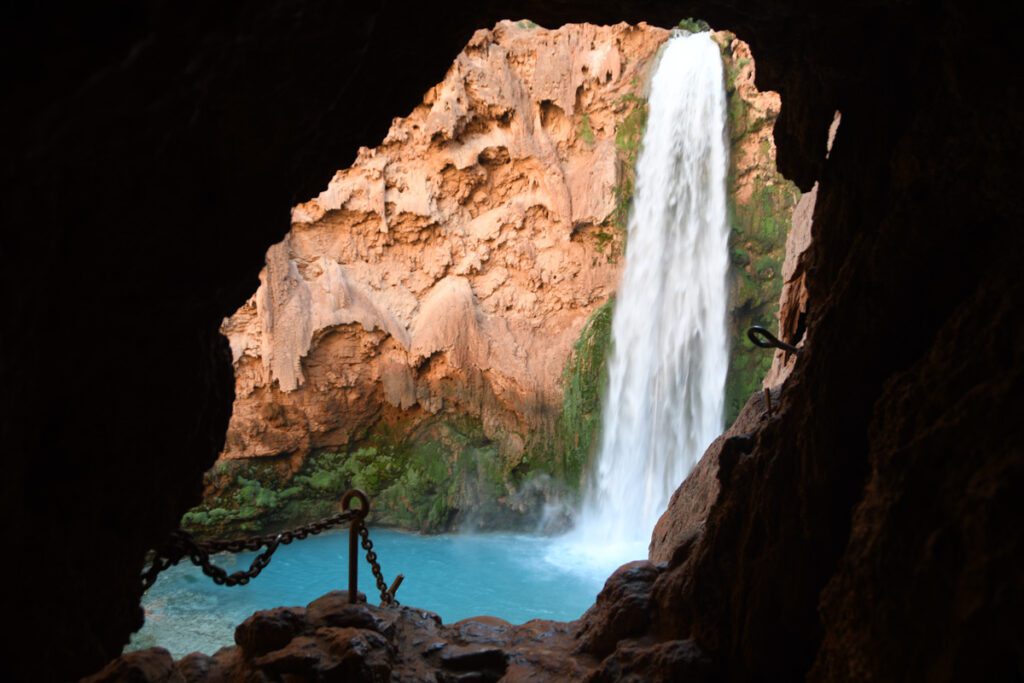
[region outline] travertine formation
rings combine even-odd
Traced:
[[[641,103],[647,71],[667,31],[649,26],[568,25],[554,31],[507,21],[476,33],[443,80],[406,119],[395,119],[381,147],[361,150],[353,167],[338,172],[322,194],[293,209],[291,233],[270,249],[258,292],[222,326],[234,352],[237,396],[223,458],[300,455],[321,447],[344,447],[362,438],[378,421],[402,413],[404,431],[437,414],[469,415],[480,420],[486,437],[496,442],[509,470],[537,427],[550,420],[561,404],[560,376],[570,349],[588,315],[614,292],[622,237],[615,225],[616,189],[623,171],[615,137],[621,122]]]

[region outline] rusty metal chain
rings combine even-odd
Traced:
[[[277,548],[322,532],[345,522],[350,522],[349,549],[349,601],[357,602],[357,540],[360,539],[380,594],[382,607],[396,607],[400,604],[394,597],[405,576],[398,574],[390,587],[386,585],[365,521],[370,509],[369,498],[359,489],[350,489],[342,499],[342,512],[301,527],[280,533],[246,539],[200,543],[185,531],[179,530],[172,532],[167,544],[158,552],[154,552],[149,559],[150,565],[141,578],[143,593],[152,586],[161,572],[177,564],[186,557],[217,584],[226,586],[245,585],[258,576],[269,563]],[[249,568],[231,573],[213,563],[210,558],[211,554],[225,551],[234,553],[258,550],[263,547],[267,548],[254,558]],[[349,506],[358,499],[360,506],[354,509]]]
[[[152,558],[152,563],[142,576],[142,587],[144,592],[153,585],[160,573],[187,557],[217,584],[227,586],[244,585],[257,576],[269,563],[279,545],[288,545],[295,539],[301,540],[349,521],[356,515],[352,511],[347,510],[314,522],[285,532],[246,539],[226,541],[198,542],[189,534],[181,530],[172,532],[168,544]],[[255,558],[249,568],[229,574],[210,560],[210,555],[220,552],[256,551],[263,547],[267,549]],[[360,525],[364,531],[366,525]]]
[[[264,568],[268,565],[272,556],[280,544],[279,538],[269,544],[264,552],[256,556],[248,569],[228,574],[226,570],[212,563],[210,559],[210,552],[189,538],[190,551],[188,556],[192,563],[201,568],[204,574],[210,577],[216,584],[230,586],[245,585],[253,578],[259,575]]]
[[[288,545],[294,540],[302,540],[310,536],[319,534],[327,530],[350,521],[354,515],[353,511],[347,510],[300,527],[276,534],[271,534],[247,539],[205,542],[201,545],[211,553],[226,552],[238,553],[246,550],[254,551],[277,541],[284,545]]]
[[[398,607],[400,604],[394,597],[392,592],[385,583],[381,569],[377,559],[377,555],[373,548],[373,544],[369,537],[369,533],[365,524],[361,524],[359,531],[361,538],[361,545],[366,551],[366,558],[371,567],[371,571],[374,577],[377,588],[380,592],[382,606]],[[399,582],[394,585],[397,590],[397,588]]]

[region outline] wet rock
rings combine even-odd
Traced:
[[[159,646],[126,654],[110,663],[98,673],[83,679],[80,683],[186,683],[186,680],[175,666],[169,651]]]
[[[711,659],[691,640],[675,640],[644,647],[635,643],[622,643],[614,653],[602,662],[600,668],[587,679],[589,683],[710,683],[716,679]]]
[[[279,650],[253,660],[255,667],[272,676],[296,675],[310,680],[327,681],[387,681],[391,671],[392,647],[384,637],[373,631],[351,628],[327,628],[319,628],[312,636],[299,636]]]
[[[498,617],[484,615],[467,618],[456,623],[451,626],[458,628],[461,624],[472,623],[482,624],[494,627],[499,627],[508,628],[513,627],[511,623]]]
[[[450,625],[449,629],[455,633],[460,640],[469,643],[489,643],[498,642],[506,638],[513,625],[508,622],[499,618],[486,616],[469,618]]]
[[[364,629],[338,628],[325,628],[317,631],[317,636],[323,641],[327,642],[329,651],[340,662],[334,672],[342,674],[341,680],[360,680],[387,681],[390,674],[394,649],[391,643],[379,633]]]
[[[309,636],[300,636],[290,641],[283,648],[252,660],[252,664],[258,668],[276,675],[289,674],[310,675],[317,675],[322,670],[329,667],[331,663],[315,637]]]
[[[353,604],[348,601],[347,591],[333,591],[310,603],[307,607],[308,621],[316,626],[349,627],[371,630],[390,638],[393,633],[396,616],[395,612],[382,610],[371,606],[364,602]]]
[[[295,637],[308,629],[305,610],[301,608],[278,608],[270,610],[256,612],[235,629],[235,641],[247,658],[254,658],[284,647]]]
[[[505,652],[499,648],[480,645],[468,645],[464,646],[453,646],[445,649],[441,654],[440,658],[443,665],[449,669],[464,671],[491,670],[504,672],[507,665]]]
[[[572,653],[576,643],[571,624],[538,620],[517,626],[495,617],[479,617],[444,626],[435,613],[406,607],[382,608],[366,605],[348,605],[345,593],[334,591],[312,602],[305,608],[282,608],[255,613],[235,630],[238,646],[223,648],[211,657],[196,653],[185,657],[172,667],[166,650],[154,650],[126,655],[112,664],[103,681],[134,680],[123,675],[146,667],[139,681],[195,683],[278,680],[327,681],[382,681],[391,679],[403,681],[491,681],[582,680],[594,667],[596,660]]]
[[[474,672],[476,671],[456,674],[445,672],[438,673],[436,680],[440,683],[493,683],[501,678],[500,674],[496,676],[482,672]]]
[[[212,657],[198,652],[187,655],[175,663],[175,667],[187,683],[216,680],[217,661]]]
[[[583,615],[577,635],[579,639],[579,650],[602,657],[612,651],[619,640],[643,632],[650,625],[650,601],[652,587],[661,570],[649,561],[635,561],[622,566],[613,573],[598,596],[596,604]]]

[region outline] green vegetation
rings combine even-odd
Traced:
[[[432,532],[448,530],[463,507],[496,519],[503,513],[497,501],[507,493],[505,474],[496,444],[486,438],[478,420],[454,418],[437,420],[418,427],[413,435],[405,433],[408,426],[379,424],[361,445],[346,452],[319,450],[306,457],[299,471],[290,475],[286,464],[270,457],[222,462],[208,476],[211,489],[203,504],[188,512],[181,522],[186,529],[198,535],[224,537],[276,530],[322,518],[339,510],[342,494],[351,487],[363,489],[374,501],[370,518],[373,523]]]
[[[615,235],[602,229],[600,229],[593,234],[595,244],[595,248],[598,253],[605,253],[605,249],[615,241]],[[608,262],[612,262],[610,257]]]
[[[596,140],[594,132],[591,126],[590,118],[588,113],[584,113],[582,117],[578,133],[581,139],[589,146],[593,146]]]
[[[531,20],[527,19],[524,19],[517,22],[516,23],[517,26],[522,29],[536,29],[539,25]]]
[[[250,533],[262,530],[265,525],[264,521],[268,514],[276,514],[288,504],[302,502],[304,491],[300,486],[278,486],[277,462],[273,459],[261,460],[238,460],[219,463],[208,476],[208,482],[217,490],[217,495],[207,497],[204,503],[186,513],[182,520],[182,526],[187,530],[199,533],[237,531]],[[216,505],[211,505],[211,501],[216,501]]]
[[[709,31],[711,30],[710,26],[706,21],[692,18],[687,18],[680,21],[677,26],[679,28],[694,33]]]
[[[554,475],[574,489],[578,489],[599,433],[601,420],[601,401],[607,377],[607,358],[611,343],[611,325],[614,302],[613,297],[595,311],[585,324],[563,371],[563,401],[561,414],[557,422],[558,442],[560,453]]]
[[[730,201],[732,228],[730,239],[731,274],[730,297],[730,325],[731,339],[730,362],[726,386],[726,421],[731,423],[751,393],[758,390],[764,377],[771,365],[773,354],[750,343],[744,331],[752,325],[760,325],[773,330],[777,325],[776,317],[782,285],[781,263],[784,258],[785,242],[792,211],[800,195],[798,188],[776,174],[770,184],[761,178],[756,179],[750,199],[745,202]]]
[[[770,143],[765,135],[757,151],[757,169],[746,169],[749,194],[743,201],[737,201],[739,186],[736,154],[731,155],[729,172],[730,258],[730,311],[729,318],[731,346],[725,396],[726,424],[731,423],[750,395],[759,389],[772,361],[772,352],[754,347],[744,334],[752,324],[774,329],[782,285],[781,267],[793,209],[800,196],[799,189],[776,171]],[[720,44],[725,72],[730,138],[734,151],[753,135],[772,129],[775,116],[766,116],[750,107],[737,91],[737,81],[741,73],[750,66],[750,57],[733,55],[730,45],[735,36],[726,33]]]
[[[585,324],[563,369],[562,377],[563,399],[561,406],[551,412],[549,421],[535,431],[520,458],[509,473],[509,483],[515,489],[521,491],[528,488],[531,480],[544,482],[547,493],[570,498],[579,496],[586,468],[596,446],[600,431],[602,398],[607,377],[606,363],[611,343],[611,322],[614,303],[611,298],[592,313]]]
[[[365,490],[374,500],[378,523],[435,532],[449,528],[459,510],[470,502],[473,507],[493,505],[505,491],[497,445],[485,437],[480,421],[468,418],[447,418],[418,429],[408,437],[402,437],[403,430],[378,429],[369,441],[374,445],[356,452],[348,461],[353,484]],[[469,496],[470,490],[481,496]]]
[[[627,232],[629,215],[635,190],[636,172],[636,164],[646,124],[648,111],[647,101],[633,93],[621,96],[619,103],[625,113],[616,129],[615,142],[619,167],[619,181],[614,189],[616,208],[613,217],[614,224],[624,237]],[[633,82],[634,89],[639,89],[639,83]]]

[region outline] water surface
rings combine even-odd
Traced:
[[[486,613],[519,624],[534,618],[561,620],[577,619],[591,604],[613,568],[592,564],[560,552],[559,539],[514,534],[450,535],[428,536],[378,529],[370,531],[387,583],[399,572],[406,576],[397,596],[401,603],[436,612],[447,623]],[[305,605],[328,591],[347,587],[347,532],[334,531],[281,547],[263,573],[248,585],[229,588],[216,585],[188,562],[164,572],[143,598],[147,624],[133,638],[130,650],[158,645],[167,648],[177,658],[194,651],[211,654],[221,647],[233,644],[234,627],[257,610],[281,606]],[[379,603],[379,595],[361,549],[359,586],[373,604]],[[230,571],[247,568],[256,553],[225,554],[216,555],[216,563]]]

